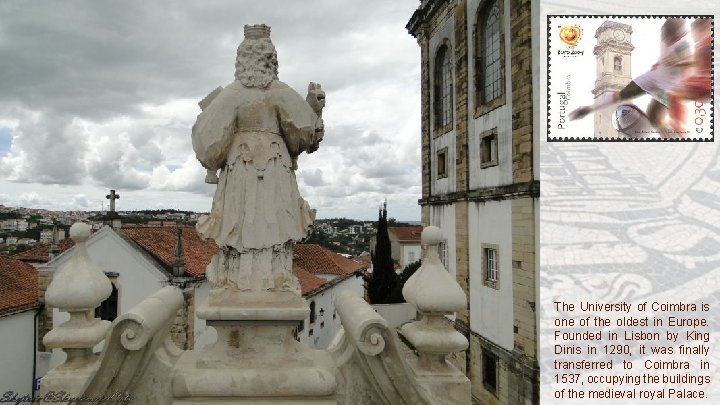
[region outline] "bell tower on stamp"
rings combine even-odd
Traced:
[[[593,52],[596,57],[596,80],[592,92],[595,99],[608,92],[619,91],[631,81],[631,53],[634,48],[631,41],[632,27],[629,25],[605,20],[595,32],[596,43]],[[594,138],[619,138],[619,132],[615,130],[612,124],[612,116],[617,106],[609,106],[595,112],[594,121]]]

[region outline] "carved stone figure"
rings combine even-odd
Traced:
[[[292,273],[292,243],[304,237],[316,214],[299,194],[295,173],[299,153],[316,151],[325,131],[321,116],[326,98],[319,84],[310,83],[306,100],[277,77],[277,54],[269,36],[271,28],[265,25],[246,26],[244,39],[237,51],[235,81],[224,88],[217,88],[199,104],[203,110],[192,129],[192,139],[197,158],[208,171],[207,181],[218,183],[210,215],[201,217],[196,226],[201,237],[214,239],[221,249],[211,262],[207,274],[214,287],[256,291],[271,290],[299,292],[299,285]],[[215,180],[214,174],[220,169],[219,179]]]

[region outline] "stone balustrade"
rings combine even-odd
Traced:
[[[467,340],[453,329],[446,316],[466,305],[465,294],[440,263],[437,250],[442,234],[438,228],[427,227],[421,236],[427,252],[422,266],[406,283],[403,294],[422,313],[422,319],[403,325],[401,332],[410,344],[403,343],[396,331],[360,297],[349,292],[338,294],[335,305],[343,327],[327,351],[311,350],[293,339],[291,333],[300,312],[307,313],[306,303],[285,292],[244,294],[218,290],[199,312],[219,330],[219,339],[215,344],[199,352],[177,348],[169,338],[170,325],[182,303],[182,292],[176,287],[166,286],[111,323],[93,317],[92,312],[110,293],[110,281],[88,257],[85,243],[90,234],[88,225],[76,224],[70,230],[76,245],[70,265],[57,274],[48,288],[46,298],[48,303],[70,313],[70,320],[49,331],[44,340],[47,347],[64,349],[68,354],[68,360],[43,377],[41,395],[53,391],[88,398],[126,398],[134,402],[166,405],[210,403],[247,404],[260,400],[274,402],[345,404],[470,404],[470,383],[466,377],[446,360],[447,354],[467,348]],[[91,349],[104,339],[106,344],[98,359]],[[233,301],[244,302],[244,306],[228,305]]]
[[[112,325],[91,316],[93,308],[109,295],[109,280],[88,258],[85,246],[90,231],[86,225],[75,224],[70,232],[76,243],[71,265],[58,273],[48,289],[47,302],[71,313],[70,321],[56,327],[45,337],[45,345],[68,351],[68,360],[43,377],[41,394],[53,391],[90,399],[113,398],[160,405],[213,403],[248,404],[263,401],[270,403],[381,404],[470,404],[470,383],[466,377],[446,360],[447,354],[467,348],[466,339],[453,329],[445,316],[464,307],[467,301],[464,293],[439,262],[437,248],[442,236],[440,229],[428,226],[421,237],[427,251],[422,266],[406,283],[403,294],[422,313],[422,319],[403,325],[401,332],[409,344],[404,343],[396,331],[361,297],[345,291],[336,297],[336,307],[343,327],[327,351],[312,350],[291,338],[298,311],[306,311],[305,303],[288,298],[288,293],[269,292],[262,294],[232,295],[232,300],[246,300],[245,308],[218,305],[218,297],[214,297],[201,312],[220,331],[218,342],[202,351],[180,350],[169,338],[170,325],[183,301],[181,289],[170,286],[163,288],[114,321]],[[91,349],[104,339],[106,344],[99,358]]]
[[[335,359],[340,371],[338,394],[338,403],[399,404],[470,404],[470,382],[464,374],[447,361],[447,354],[466,349],[468,344],[464,336],[454,329],[446,316],[464,308],[467,302],[465,294],[454,279],[441,264],[438,255],[438,246],[442,240],[442,232],[437,227],[428,227],[423,231],[422,242],[426,249],[426,255],[420,268],[406,283],[402,293],[407,301],[416,306],[423,319],[403,325],[401,332],[412,347],[403,343],[395,330],[360,297],[345,291],[336,297],[336,306],[343,328],[328,349]]]

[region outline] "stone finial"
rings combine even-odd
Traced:
[[[449,274],[440,261],[438,252],[439,244],[444,240],[440,229],[431,225],[424,229],[421,236],[422,243],[426,248],[426,255],[420,268],[406,283],[403,289],[403,295],[407,301],[415,305],[418,310],[424,316],[421,320],[404,325],[401,330],[403,334],[416,348],[419,353],[419,367],[428,370],[436,370],[447,369],[451,367],[444,357],[448,354],[468,348],[468,340],[453,328],[445,316],[465,308],[467,301],[466,295],[453,276]]]
[[[86,243],[91,233],[90,225],[76,222],[70,229],[70,237],[76,242],[70,262],[55,274],[46,292],[46,303],[70,314],[70,319],[48,332],[42,340],[46,347],[51,349],[60,348],[68,355],[65,362],[49,372],[43,379],[41,394],[62,390],[73,394],[77,394],[94,369],[97,360],[92,351],[93,347],[103,341],[112,323],[93,317],[93,310],[112,293],[112,286],[110,281],[95,263],[90,260],[87,252]]]
[[[430,226],[424,229],[421,235],[421,244],[426,247],[426,255],[420,268],[406,283],[402,292],[407,302],[414,304],[421,313],[451,313],[466,308],[467,299],[465,294],[454,278],[443,266],[439,258],[438,248],[443,239],[442,231],[438,227]]]
[[[91,227],[84,223],[75,223],[70,230],[70,236],[76,243],[73,255],[68,265],[54,276],[46,292],[46,302],[50,305],[68,311],[89,310],[95,308],[111,294],[112,290],[111,282],[94,262],[90,261],[85,243],[91,234]]]

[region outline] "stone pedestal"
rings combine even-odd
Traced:
[[[295,293],[280,291],[264,291],[244,292],[228,289],[214,289],[204,304],[197,309],[197,315],[218,331],[218,341],[199,352],[186,352],[176,365],[172,385],[173,403],[186,405],[203,403],[236,404],[335,404],[336,380],[336,366],[328,352],[313,350],[294,339],[294,329],[309,315],[309,308],[304,299]]]

